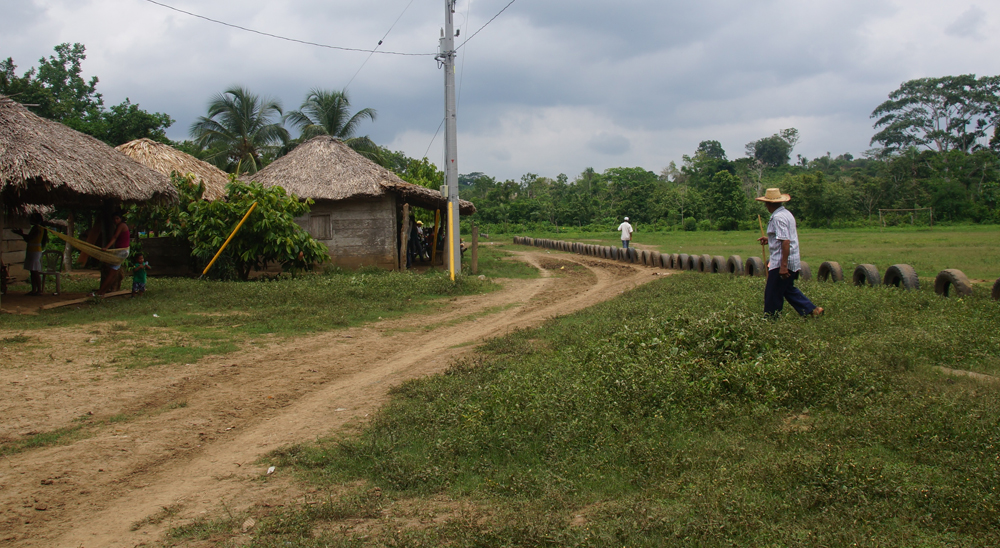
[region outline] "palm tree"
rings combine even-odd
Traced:
[[[346,90],[332,91],[312,89],[299,109],[291,111],[283,118],[301,131],[301,141],[320,135],[329,135],[340,139],[351,148],[371,160],[381,164],[383,160],[378,146],[366,136],[356,137],[357,128],[363,119],[367,118],[374,122],[376,118],[376,111],[368,107],[350,115],[350,103]]]
[[[273,99],[259,96],[240,86],[235,86],[213,97],[208,106],[208,116],[199,118],[191,127],[190,132],[200,147],[221,151],[213,157],[217,165],[231,170],[235,169],[253,173],[260,169],[265,156],[276,153],[279,146],[287,142],[290,136],[281,123],[273,121],[275,117],[283,115],[280,103]]]

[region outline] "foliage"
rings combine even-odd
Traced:
[[[788,163],[792,151],[799,138],[798,131],[794,127],[782,130],[771,136],[748,143],[745,148],[748,157],[755,159],[767,166],[775,167],[784,165]]]
[[[301,142],[319,135],[329,135],[340,139],[351,148],[372,161],[382,164],[384,161],[380,154],[380,148],[366,136],[356,137],[357,127],[366,118],[374,122],[376,118],[376,110],[369,108],[362,109],[352,115],[350,111],[350,102],[346,90],[336,91],[313,89],[308,94],[300,109],[291,111],[282,118],[300,130],[301,136],[296,142]]]
[[[295,218],[308,213],[311,200],[301,201],[293,195],[288,195],[282,187],[265,187],[258,183],[243,183],[233,179],[226,187],[227,194],[224,199],[212,201],[196,200],[190,202],[180,214],[180,223],[192,247],[192,252],[203,264],[207,264],[234,230],[255,201],[257,206],[230,242],[219,262],[212,268],[222,277],[229,277],[229,267],[239,279],[247,280],[252,270],[266,268],[268,263],[277,263],[287,270],[308,270],[316,263],[323,263],[328,258],[326,246],[312,238],[307,232],[295,223]]]
[[[920,78],[905,82],[871,113],[871,118],[877,119],[873,127],[880,130],[871,139],[872,144],[881,143],[883,154],[897,153],[910,147],[926,148],[943,153],[954,150],[969,152],[989,148],[1000,151],[1000,141],[998,137],[997,117],[1000,113],[1000,77],[976,78],[974,74],[933,78]]]
[[[19,77],[12,57],[0,62],[0,93],[29,106],[29,110],[42,117],[57,121],[77,130],[95,137],[114,147],[137,138],[148,138],[161,142],[166,142],[165,130],[174,122],[171,117],[162,113],[150,113],[141,109],[127,98],[121,104],[105,109],[102,95],[95,90],[99,79],[95,76],[88,81],[82,77],[82,63],[86,58],[84,45],[63,43],[54,48],[56,54],[47,58],[40,58],[38,68],[31,68]]]
[[[708,194],[708,213],[712,220],[723,230],[730,230],[737,229],[739,221],[745,218],[745,213],[747,206],[747,198],[742,188],[742,184],[739,178],[727,171],[719,171],[713,178]]]
[[[259,96],[240,86],[235,86],[211,98],[208,107],[208,116],[203,116],[191,125],[190,132],[199,147],[218,150],[218,154],[211,159],[219,166],[230,172],[238,170],[248,173],[254,173],[279,151],[279,146],[289,141],[289,133],[279,122],[283,110],[277,100]]]

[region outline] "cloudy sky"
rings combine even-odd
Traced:
[[[810,158],[828,153],[858,155],[870,147],[871,111],[906,79],[969,73],[1000,75],[1000,4],[982,1],[886,0],[700,0],[517,0],[459,50],[459,170],[515,179],[528,172],[554,177],[563,172],[572,178],[588,167],[639,166],[657,172],[710,138],[721,142],[731,159],[742,157],[745,143],[789,127],[798,128],[802,139],[794,152]],[[443,75],[432,56],[372,55],[306,45],[258,35],[176,12],[146,0],[0,0],[0,58],[12,57],[22,72],[63,42],[86,44],[85,77],[96,75],[108,106],[129,98],[146,110],[167,113],[177,120],[167,135],[181,141],[213,95],[237,84],[279,100],[286,110],[297,108],[310,88],[347,89],[354,108],[376,108],[379,119],[360,128],[378,143],[442,165],[443,136],[434,137],[443,116]],[[444,17],[443,0],[156,0],[170,6],[243,27],[305,41],[350,48],[371,49],[385,36],[381,51],[435,54]],[[458,0],[455,18],[460,44],[504,8],[511,0]]]

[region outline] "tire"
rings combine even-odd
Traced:
[[[995,282],[993,286],[991,296],[994,301],[1000,301],[1000,277]]]
[[[818,280],[822,282],[828,281],[835,282],[843,282],[843,271],[838,262],[832,261],[826,261],[821,264],[818,275]]]
[[[934,285],[936,294],[948,297],[952,291],[961,296],[967,296],[972,294],[972,287],[967,277],[960,270],[954,269],[947,269],[940,272],[937,276]]]
[[[701,257],[697,255],[689,255],[688,260],[686,266],[686,270],[700,272],[701,270]]]
[[[753,277],[766,277],[767,273],[763,260],[755,256],[747,258],[744,268],[744,274]]]
[[[725,257],[721,256],[713,256],[711,263],[711,268],[708,272],[715,273],[727,273],[727,261]]]
[[[742,259],[739,255],[731,255],[728,259],[726,263],[726,267],[725,272],[733,275],[740,276],[744,274],[744,270],[743,267],[744,263]]]
[[[647,251],[643,250],[638,252],[637,253],[637,262],[645,266],[649,266],[649,255]]]
[[[799,280],[802,281],[808,281],[812,280],[812,276],[811,269],[808,263],[800,261]]]
[[[662,268],[662,254],[657,251],[652,251],[649,255],[650,264],[648,265],[656,268]]]
[[[919,290],[919,279],[917,274],[911,265],[903,264],[896,264],[888,268],[883,278],[883,285],[901,287],[905,290]]]
[[[632,263],[639,263],[639,254],[637,250],[633,248],[629,248],[628,253],[628,261]]]
[[[688,270],[688,267],[690,258],[688,254],[680,253],[682,254],[678,254],[677,260],[673,264],[674,268],[678,270]]]
[[[702,254],[700,257],[700,272],[705,273],[712,273],[712,256],[707,254]]]
[[[680,268],[679,264],[680,260],[679,255],[680,254],[674,253],[673,254],[665,255],[664,264],[666,268],[679,270]]]
[[[853,275],[853,283],[857,286],[876,286],[880,285],[881,281],[879,274],[875,265],[869,264],[858,264],[855,269]]]

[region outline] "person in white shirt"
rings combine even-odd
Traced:
[[[767,280],[765,286],[764,309],[765,315],[776,316],[781,312],[785,299],[803,317],[816,317],[823,314],[824,309],[816,306],[793,284],[798,277],[800,269],[800,257],[795,218],[782,204],[791,199],[790,195],[781,193],[779,188],[768,188],[763,196],[755,199],[764,203],[771,215],[767,230],[767,236],[758,239],[760,244],[768,244],[770,252]]]
[[[621,232],[622,247],[628,249],[631,236],[634,230],[632,226],[629,222],[629,218],[626,216],[623,221],[619,226],[617,230]]]

